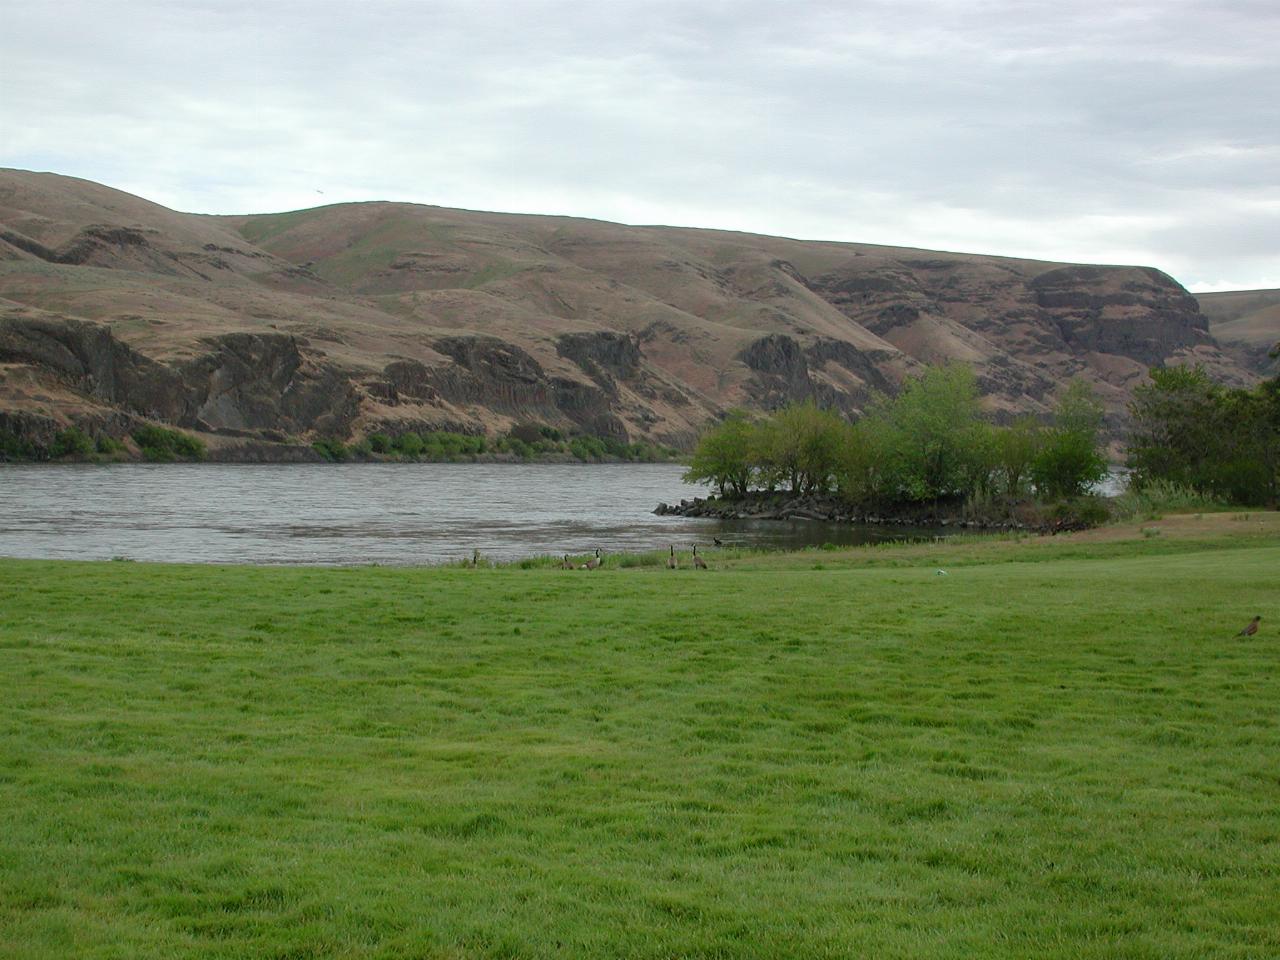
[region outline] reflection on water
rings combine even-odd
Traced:
[[[607,553],[711,544],[713,536],[730,545],[796,547],[827,543],[846,545],[909,535],[900,528],[879,529],[809,522],[723,521],[651,515],[658,502],[705,495],[705,489],[681,483],[679,465],[456,464],[260,465],[6,465],[0,466],[0,557],[104,559],[119,556],[152,561],[278,564],[425,564],[460,560],[478,549],[489,559],[506,560],[541,554],[584,553],[598,547]]]

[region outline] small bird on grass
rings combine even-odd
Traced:
[[[1235,636],[1240,637],[1250,637],[1255,635],[1258,630],[1261,618],[1260,615],[1255,617]]]

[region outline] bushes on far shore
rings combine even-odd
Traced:
[[[394,436],[380,431],[352,441],[336,437],[322,437],[311,442],[311,448],[326,461],[397,460],[441,462],[468,462],[484,457],[515,457],[522,460],[558,459],[585,462],[625,461],[634,462],[666,462],[680,457],[679,451],[653,444],[586,435],[570,435],[547,425],[521,424],[499,438],[445,431],[418,432],[408,431]],[[126,459],[129,451],[123,442],[104,434],[92,435],[72,425],[45,441],[0,428],[0,461],[45,461],[67,459],[100,461]],[[200,438],[180,430],[146,423],[133,430],[131,435],[144,459],[153,462],[206,459],[208,449]]]
[[[51,441],[45,442],[7,430],[0,430],[0,461],[37,462],[56,460],[69,460],[101,462],[124,459],[127,454],[127,448],[123,442],[105,434],[91,435],[79,427],[71,426],[55,432]]]
[[[132,437],[142,451],[144,459],[153,462],[172,462],[178,460],[203,460],[206,455],[206,446],[202,440],[184,432],[149,424],[133,430]]]
[[[679,457],[679,451],[642,442],[632,443],[611,438],[585,435],[569,436],[551,426],[532,424],[518,424],[506,435],[495,438],[444,431],[434,431],[420,434],[412,431],[393,436],[383,432],[375,432],[350,445],[334,438],[322,438],[311,445],[326,461],[339,462],[354,458],[446,462],[466,462],[484,456],[505,455],[527,460],[571,457],[582,462],[621,460],[633,462],[663,462]]]

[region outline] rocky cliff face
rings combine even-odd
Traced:
[[[93,405],[119,411],[113,434],[123,433],[138,420],[153,420],[203,432],[281,441],[288,435],[345,435],[358,415],[359,403],[355,388],[343,371],[305,359],[295,338],[282,334],[232,333],[199,341],[204,352],[183,363],[166,363],[153,360],[118,340],[109,326],[64,318],[10,318],[0,323],[0,366],[30,368]]]
[[[402,204],[354,204],[269,216],[218,218],[180,214],[95,184],[49,175],[0,170],[0,410],[3,430],[31,433],[76,421],[110,433],[147,418],[255,445],[256,458],[274,441],[433,429],[494,433],[528,420],[575,432],[688,446],[705,425],[735,405],[764,410],[807,398],[853,415],[924,364],[956,359],[973,365],[994,417],[1046,410],[1063,381],[1080,376],[1093,382],[1120,424],[1127,395],[1151,365],[1195,361],[1232,383],[1256,375],[1219,349],[1195,300],[1172,279],[1150,268],[1070,265],[851,244],[815,243],[719,232],[466,212]]]

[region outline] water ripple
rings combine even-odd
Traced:
[[[713,534],[730,543],[783,546],[863,542],[869,534],[851,527],[808,523],[733,523],[652,515],[653,506],[706,492],[682,483],[679,465],[358,464],[350,465],[123,464],[107,466],[65,465],[0,465],[0,556],[75,559],[105,559],[118,556],[151,561],[271,564],[430,564],[467,558],[477,548],[489,559],[506,560],[541,554],[632,551],[709,543]]]

